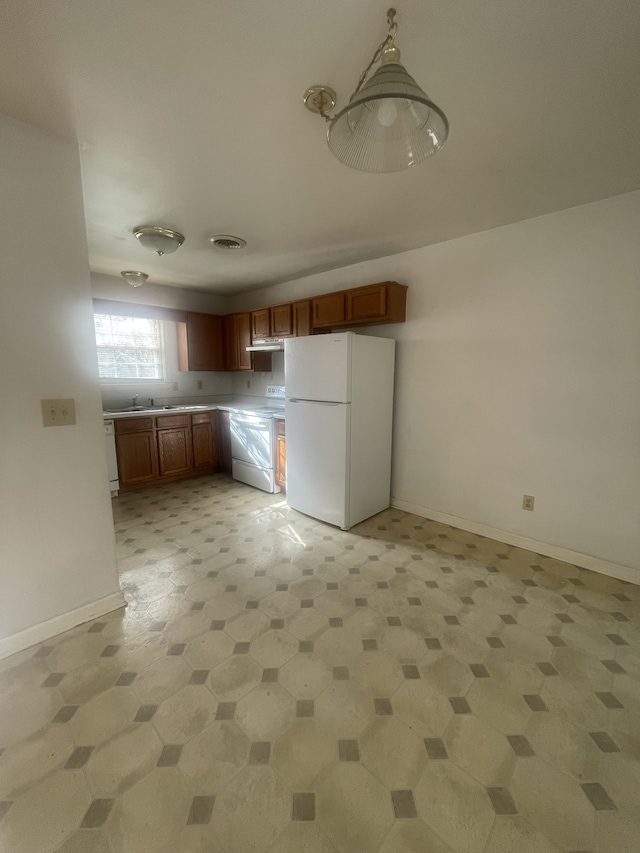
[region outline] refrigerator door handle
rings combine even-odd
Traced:
[[[312,403],[319,406],[339,406],[344,405],[344,403],[328,401],[320,401],[302,398],[289,398],[289,402],[294,403]]]

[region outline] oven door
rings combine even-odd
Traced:
[[[273,464],[273,419],[249,414],[232,412],[230,416],[232,459],[232,476],[236,479],[269,492],[275,491]]]

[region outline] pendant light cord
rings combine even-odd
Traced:
[[[388,45],[393,43],[397,30],[397,24],[394,19],[396,14],[396,9],[390,8],[387,13],[388,34],[378,47],[375,52],[368,66],[362,73],[357,86],[351,97],[355,95],[359,92],[367,77],[371,69],[380,59],[384,50]]]

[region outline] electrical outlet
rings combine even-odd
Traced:
[[[53,426],[72,425],[76,424],[74,399],[43,399],[41,402],[43,426]]]
[[[178,382],[173,382],[172,385],[172,389],[173,391],[177,391],[179,390],[179,386]]]
[[[534,496],[528,495],[524,495],[523,498],[522,508],[525,510],[532,511],[534,510],[534,500],[535,500]]]
[[[203,380],[199,379],[196,382],[196,386],[197,390],[203,390]]]

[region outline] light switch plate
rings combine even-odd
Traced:
[[[43,426],[55,426],[72,425],[76,424],[75,411],[75,402],[73,398],[67,399],[45,399],[41,400]]]

